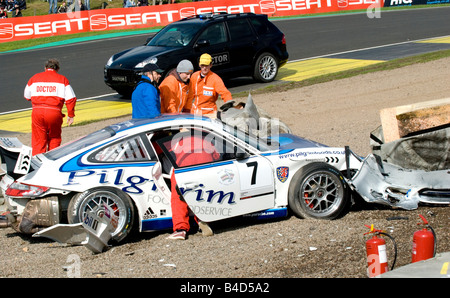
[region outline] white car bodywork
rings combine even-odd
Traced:
[[[18,154],[15,168],[22,176],[12,178],[14,170],[8,169],[4,160],[2,166],[6,173],[0,184],[4,196],[9,222],[13,225],[15,219],[27,211],[27,204],[35,199],[48,198],[55,213],[68,211],[68,217],[78,217],[70,223],[82,223],[87,227],[97,227],[96,220],[112,226],[111,237],[121,241],[123,230],[132,225],[133,217],[123,217],[124,213],[135,213],[139,231],[152,231],[172,228],[172,213],[170,203],[170,187],[167,183],[173,163],[162,157],[167,153],[157,148],[162,134],[170,138],[186,130],[208,136],[218,144],[223,145],[220,160],[209,163],[185,167],[174,167],[175,174],[179,188],[192,212],[202,221],[211,222],[244,215],[253,218],[270,218],[287,216],[289,206],[296,188],[296,179],[307,165],[318,164],[320,169],[302,180],[328,178],[320,165],[329,166],[343,184],[331,182],[338,188],[349,186],[360,194],[366,201],[393,205],[407,209],[416,209],[421,197],[408,195],[407,191],[414,188],[417,194],[421,188],[433,188],[428,180],[422,179],[414,186],[400,178],[400,183],[388,181],[389,186],[406,189],[405,193],[397,193],[394,201],[383,183],[387,173],[378,174],[368,163],[374,156],[362,159],[346,148],[333,148],[289,134],[272,135],[271,145],[264,140],[251,137],[217,120],[189,115],[165,115],[154,119],[126,121],[109,127],[46,153],[32,157],[31,172],[23,175],[28,169],[19,170],[31,152],[12,138],[0,138],[0,148]],[[317,218],[335,218],[344,209],[330,210],[334,203],[322,198],[307,208],[306,212]],[[448,189],[449,173],[442,171],[440,182],[434,183],[437,188]],[[58,219],[52,221],[46,217],[37,222],[44,227],[60,225]],[[10,190],[25,186],[31,188],[14,195]],[[350,200],[347,196],[347,190],[343,189],[338,200]],[[99,198],[104,198],[97,206],[88,206]],[[435,201],[448,204],[448,198]],[[83,201],[83,197],[92,198],[90,202]],[[90,215],[94,216],[95,220],[88,220]],[[83,204],[83,215],[79,208]],[[343,206],[347,202],[337,202]],[[54,235],[48,237],[58,240]],[[94,192],[100,192],[97,198]],[[102,250],[102,245],[95,250]]]

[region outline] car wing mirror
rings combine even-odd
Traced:
[[[200,39],[200,41],[199,39],[195,45],[195,47],[200,48],[198,47],[203,47],[211,45],[210,44],[209,40],[204,39]]]

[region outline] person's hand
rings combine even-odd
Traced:
[[[68,117],[67,120],[67,125],[69,126],[74,122],[74,118],[72,117]]]

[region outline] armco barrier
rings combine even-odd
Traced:
[[[166,25],[174,21],[197,14],[222,12],[233,13],[239,13],[250,12],[267,15],[272,17],[331,12],[350,10],[367,9],[380,7],[382,0],[245,0],[219,0],[211,1],[191,2],[130,8],[121,8],[101,9],[86,11],[71,12],[63,14],[56,14],[27,17],[0,19],[0,43],[4,42],[84,32],[93,31],[105,31],[115,29],[122,29],[145,28]]]

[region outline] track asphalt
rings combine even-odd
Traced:
[[[391,60],[441,50],[450,49],[450,36],[395,44],[363,49],[310,58],[302,60],[290,61],[280,69],[276,81],[288,82],[293,81],[299,81],[318,76],[366,66]],[[114,93],[104,95],[103,100],[97,100],[101,97],[81,99],[77,100],[76,113],[76,122],[81,123],[85,121],[99,120],[104,119],[118,117],[131,114],[131,101],[109,100],[105,100],[105,97],[113,97]],[[6,136],[19,133],[31,133],[31,110],[27,110],[19,111],[0,115],[0,121],[1,125],[0,136]]]

